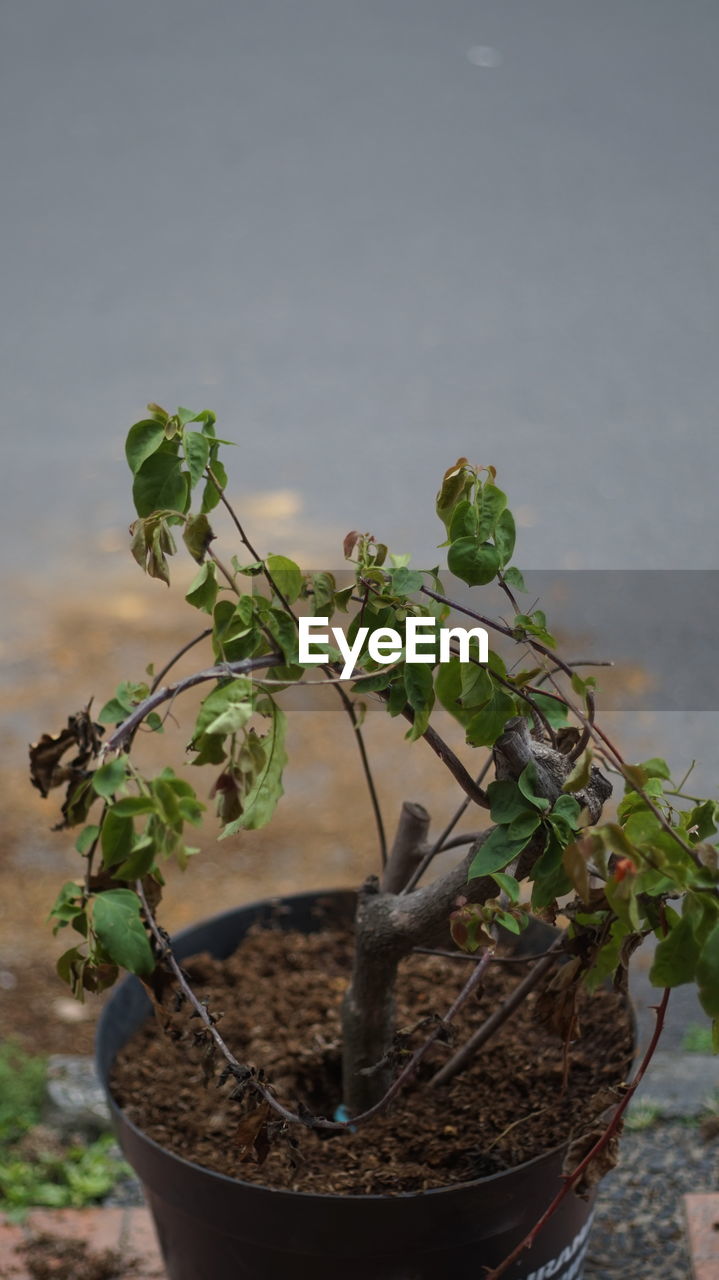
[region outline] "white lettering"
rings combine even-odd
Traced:
[[[557,1280],[577,1280],[588,1248],[587,1238],[593,1222],[594,1213],[593,1211],[584,1226],[575,1237],[571,1244],[565,1247],[559,1257],[544,1264],[537,1270],[532,1271],[524,1280],[548,1280],[552,1277],[557,1277]],[[574,1257],[573,1265],[559,1277],[557,1273],[568,1262]]]
[[[341,628],[333,627],[332,629],[337,645],[344,660],[344,665],[341,675],[341,679],[348,679],[352,674],[355,666],[360,655],[366,638],[369,632],[369,628],[365,626],[359,628],[356,634],[354,644],[350,646],[344,635]]]
[[[329,625],[329,617],[319,617],[313,618],[301,617],[297,620],[299,624],[298,643],[298,654],[300,663],[307,664],[327,662],[327,653],[316,654],[311,652],[311,643],[329,644],[329,635],[326,633],[314,636],[310,633],[316,628]]]
[[[459,645],[459,658],[461,662],[466,663],[470,661],[470,638],[476,638],[479,650],[479,656],[478,660],[482,663],[487,663],[489,655],[489,644],[488,633],[484,628],[476,627],[468,629],[461,627],[444,628],[440,634],[440,662],[445,663],[449,661],[451,656],[450,645],[451,640],[456,639]]]
[[[430,628],[435,629],[435,619],[430,617],[408,617],[406,623],[406,662],[417,663],[435,661],[435,636],[422,634],[423,629]],[[432,653],[418,653],[419,648],[426,648],[432,646]]]
[[[373,631],[369,637],[368,648],[370,658],[375,662],[380,664],[392,662],[401,656],[402,642],[400,634],[393,628],[382,627]]]

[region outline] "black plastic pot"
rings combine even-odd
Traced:
[[[127,1121],[109,1094],[108,1079],[116,1054],[151,1010],[139,981],[131,977],[122,983],[102,1013],[97,1034],[97,1065],[109,1098],[117,1137],[126,1157],[142,1182],[154,1218],[169,1280],[374,1280],[445,1280],[462,1275],[482,1277],[484,1267],[496,1266],[536,1222],[559,1188],[563,1150],[552,1151],[508,1172],[442,1189],[391,1196],[345,1196],[304,1194],[264,1188],[215,1173],[169,1153]],[[179,959],[204,950],[221,958],[230,955],[251,925],[261,919],[311,933],[331,921],[351,920],[355,898],[349,891],[295,895],[276,903],[255,903],[223,914],[180,933],[173,943]],[[592,1212],[592,1205],[570,1194],[532,1247],[507,1275],[512,1280],[580,1280]]]

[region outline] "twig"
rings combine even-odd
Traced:
[[[419,946],[414,946],[411,954],[425,954],[455,960],[469,961],[475,964],[479,963],[482,958],[481,954]],[[509,955],[505,956],[494,954],[492,962],[496,964],[524,964],[533,963],[549,954],[549,951],[530,953],[523,955]]]
[[[421,735],[438,757],[443,762],[470,800],[485,809],[489,809],[490,803],[485,791],[477,784],[455,753],[432,726],[428,725],[427,729]],[[413,711],[408,705],[403,709],[402,714],[410,723],[414,723],[415,716]]]
[[[212,628],[207,628],[201,632],[178,650],[165,664],[155,676],[150,687],[150,693],[154,693],[159,686],[162,680],[172,667],[192,648],[205,639],[212,635]]]
[[[444,1065],[435,1075],[429,1083],[433,1086],[445,1084],[461,1071],[478,1051],[508,1019],[551,968],[565,942],[565,935],[562,933],[542,959],[538,961],[506,1000]]]

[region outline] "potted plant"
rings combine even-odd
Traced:
[[[209,623],[148,679],[123,683],[95,718],[89,705],[31,748],[32,781],[44,793],[63,785],[62,827],[77,827],[83,877],[64,884],[51,912],[56,927],[79,935],[57,964],[76,996],[107,989],[123,969],[133,975],[110,1000],[99,1032],[99,1059],[125,1152],[144,1180],[172,1280],[274,1275],[421,1278],[454,1275],[467,1266],[490,1277],[580,1277],[595,1183],[612,1161],[624,1111],[657,1046],[671,987],[695,981],[708,1016],[719,1017],[718,803],[685,796],[661,759],[629,765],[595,718],[595,677],[559,656],[542,610],[517,603],[526,586],[513,561],[515,524],[494,470],[459,459],[443,476],[436,503],[455,591],[438,569],[419,570],[368,533],[350,532],[343,546],[349,574],[305,573],[283,554],[260,555],[228,496],[214,415],[152,406],[126,437],[137,517],[131,527],[131,552],[145,573],[169,585],[177,532],[199,568],[185,598]],[[138,766],[137,731],[161,735],[164,716],[194,689],[202,696],[189,730],[188,763],[208,769],[223,838],[266,826],[282,795],[287,701],[295,688],[320,683],[332,690],[355,739],[377,837],[378,864],[357,891],[313,894],[236,909],[171,941],[157,920],[165,860],[189,861],[185,830],[202,822],[204,806],[187,775]],[[388,842],[361,720],[370,701],[409,726],[398,752],[430,748],[462,799],[452,821],[431,838],[424,806],[404,803],[394,839]],[[287,988],[316,1010],[297,1049],[299,1070],[254,1058],[249,997],[267,1003]],[[635,947],[651,933],[657,940],[651,981],[661,989],[654,1036],[628,1085],[632,1030],[625,1000],[627,964]],[[437,724],[448,715],[461,726],[468,748],[484,749],[481,767],[471,768]],[[232,559],[217,553],[211,512],[222,504],[237,538]],[[173,663],[200,642],[212,652],[191,676],[173,679]],[[393,1144],[415,1153],[400,1177],[382,1170]],[[503,593],[505,618],[489,616],[483,603],[491,583]],[[612,818],[602,817],[614,775],[625,791]],[[470,805],[481,811],[480,831],[455,834]],[[414,1005],[402,986],[409,957],[415,957]],[[175,1131],[177,1110],[185,1112],[196,1146]],[[220,965],[245,937],[233,977]],[[219,1019],[230,1003],[240,1020],[232,1033]],[[437,875],[434,860],[454,847],[456,860]],[[145,1024],[150,1009],[156,1013],[153,1045]],[[301,805],[297,822],[312,822],[311,806]],[[180,1075],[163,1077],[163,1054]],[[208,993],[222,980],[221,1008]],[[507,1104],[506,1083],[521,1089]]]

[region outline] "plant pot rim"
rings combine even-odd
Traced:
[[[306,1191],[271,1187],[225,1174],[170,1151],[130,1120],[116,1101],[111,1091],[109,1080],[114,1058],[105,1066],[100,1057],[100,1046],[103,1034],[113,1017],[113,1005],[123,993],[140,988],[139,978],[128,974],[118,986],[101,1013],[95,1032],[95,1058],[99,1076],[116,1123],[126,1127],[142,1142],[164,1156],[225,1185],[238,1184],[248,1191],[277,1199],[302,1197],[308,1200],[326,1200],[331,1202],[382,1203],[389,1201],[415,1200],[419,1197],[441,1197],[496,1184],[512,1175],[520,1174],[556,1160],[557,1156],[569,1146],[570,1137],[529,1160],[490,1175],[423,1190],[397,1192],[389,1194],[370,1193],[366,1194]],[[356,889],[334,888],[305,891],[300,893],[273,895],[234,907],[191,924],[170,937],[173,950],[200,927],[209,928],[231,920],[240,912],[262,912],[279,904],[290,903],[298,905],[326,898],[335,900],[346,899],[348,905],[357,899]],[[636,1046],[636,1024],[632,1002],[626,997],[632,1020],[635,1050]]]

